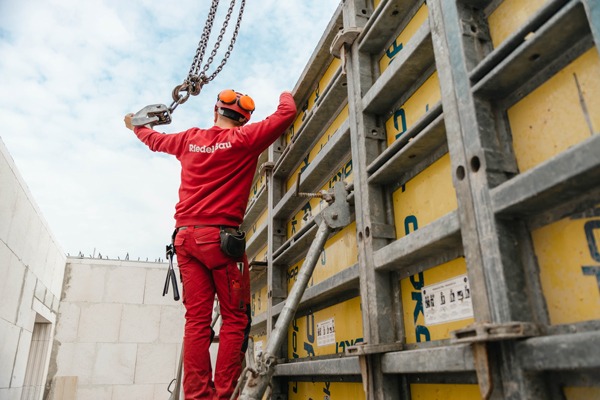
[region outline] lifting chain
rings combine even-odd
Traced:
[[[203,86],[214,79],[221,71],[228,60],[237,38],[245,6],[245,0],[241,0],[239,12],[231,41],[223,58],[220,63],[212,74],[207,75],[207,71],[213,62],[228,27],[232,15],[236,0],[231,1],[221,29],[209,57],[203,67],[202,65],[219,5],[219,0],[212,0],[208,17],[189,72],[183,83],[176,86],[172,91],[172,104],[168,107],[163,104],[155,104],[144,107],[133,116],[131,123],[135,126],[151,126],[167,124],[171,123],[171,115],[178,106],[186,102],[191,95],[195,96],[199,94]]]
[[[207,75],[207,71],[213,62],[227,29],[232,15],[236,0],[231,0],[227,13],[220,31],[209,57],[203,67],[201,67],[208,44],[214,22],[219,4],[219,0],[212,0],[207,20],[195,55],[187,77],[182,84],[175,86],[172,92],[172,96],[173,102],[168,110],[171,114],[179,104],[183,104],[189,99],[190,95],[196,96],[200,93],[203,86],[214,79],[221,71],[228,60],[237,38],[245,6],[245,0],[241,0],[239,13],[234,31],[231,38],[231,41],[223,58],[218,66],[212,74]]]

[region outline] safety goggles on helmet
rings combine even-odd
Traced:
[[[244,95],[231,89],[227,89],[222,91],[218,94],[216,107],[219,109],[228,109],[240,114],[239,122],[247,122],[255,109],[255,104],[253,100],[250,96]]]

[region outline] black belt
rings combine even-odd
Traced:
[[[186,226],[178,227],[177,226],[176,231],[184,230],[190,228],[200,228],[211,227],[224,229],[225,228],[238,230],[239,228],[240,227],[233,226],[213,225],[196,225],[192,226]]]

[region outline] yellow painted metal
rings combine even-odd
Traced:
[[[567,387],[563,389],[566,400],[592,400],[596,399],[596,400],[600,399],[600,387]]]
[[[266,177],[264,173],[262,173],[254,183],[252,186],[249,197],[249,203],[255,199],[258,195],[263,187],[265,186],[266,182]]]
[[[321,382],[289,382],[288,400],[311,400],[316,399],[339,400],[362,400],[366,398],[362,387],[362,383]]]
[[[394,214],[397,239],[403,237],[413,231],[430,223],[457,208],[457,201],[451,175],[450,156],[446,154],[410,180],[393,194]]]
[[[379,61],[380,73],[384,72],[398,53],[400,53],[408,41],[412,38],[415,33],[425,22],[428,17],[428,8],[424,3],[419,9],[415,15],[395,40],[393,44],[388,48]]]
[[[298,174],[302,170],[303,170],[312,162],[332,136],[348,117],[348,106],[346,105],[340,112],[324,133],[316,144],[312,148],[307,156],[302,160],[301,164],[290,177],[287,182],[287,190],[288,190],[295,186]]]
[[[265,331],[263,330],[255,333],[251,333],[254,343],[254,351],[255,357],[262,353],[266,348],[268,337]]]
[[[259,277],[255,280],[251,281],[251,308],[252,316],[258,315],[266,311],[268,303],[268,299],[267,295],[268,291],[267,283],[260,282],[261,280]],[[264,247],[260,249],[252,259],[258,261],[266,261],[266,254],[269,247],[265,245]]]
[[[257,253],[250,258],[248,259],[259,261],[266,261],[267,257],[267,253],[268,247],[266,244],[264,247],[260,249]]]
[[[480,400],[481,396],[478,385],[470,384],[410,384],[411,400]]]
[[[311,110],[314,106],[321,94],[321,91],[327,87],[332,80],[336,72],[340,69],[341,63],[341,59],[334,58],[317,84],[316,88],[310,95],[306,104],[301,106],[299,114],[286,134],[286,145],[291,143],[292,139],[296,132],[298,132],[306,117],[307,112]]]
[[[362,317],[360,297],[356,297],[351,299],[295,319],[288,330],[288,358],[302,358],[343,353],[347,347],[363,342]],[[324,327],[332,327],[333,331],[323,332]]]
[[[551,323],[556,324],[561,324],[600,319],[600,217],[575,219],[566,218],[538,229],[532,231],[534,249],[539,265],[541,283]]]
[[[250,227],[246,233],[246,239],[247,241],[256,233],[258,229],[266,223],[268,216],[268,211],[269,210],[265,209],[262,214],[258,217],[254,224]]]
[[[440,101],[441,97],[441,93],[437,71],[434,71],[430,77],[425,81],[401,107],[394,111],[391,117],[386,122],[387,143],[389,145],[396,140],[434,105]]]
[[[421,290],[423,286],[427,286],[466,274],[466,263],[464,258],[459,258],[440,265],[400,281],[402,302],[403,306],[403,316],[405,328],[406,343],[414,343],[428,341],[432,341],[449,338],[451,331],[463,328],[474,322],[474,318],[467,318],[462,320],[427,326],[425,323],[422,297]]]
[[[356,223],[353,222],[329,239],[326,243],[311,277],[307,287],[310,287],[321,282],[358,262],[356,235]],[[289,268],[287,272],[287,284],[288,294],[297,279],[297,276],[304,260],[301,261]]]
[[[494,47],[498,47],[509,35],[520,27],[538,10],[546,3],[551,0],[504,0],[492,13],[488,18],[489,29],[492,41]]]
[[[582,55],[534,91],[513,106],[507,111],[513,138],[513,146],[519,169],[523,172],[599,132],[600,128],[600,59],[597,51],[594,47]],[[586,114],[591,122],[591,128],[587,121]],[[585,105],[586,113],[582,104],[582,100]]]
[[[378,7],[382,0],[374,0],[373,9],[376,9]]]
[[[253,317],[261,314],[267,311],[268,297],[268,288],[266,282],[265,282],[264,286],[259,287],[255,287],[255,285],[252,285],[251,290],[251,312]]]
[[[302,208],[287,224],[287,237],[290,238],[293,234],[307,223],[310,219],[324,208],[327,204],[325,201],[318,198],[311,198]],[[353,183],[352,164],[352,160],[348,160],[340,169],[336,171],[326,184],[319,190],[328,190],[332,188],[337,181],[343,181],[347,183]]]

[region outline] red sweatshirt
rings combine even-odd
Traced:
[[[175,213],[176,227],[195,225],[217,225],[238,226],[242,223],[259,155],[271,145],[292,123],[296,113],[296,107],[292,94],[282,93],[277,111],[262,121],[235,128],[222,128],[215,126],[209,129],[192,128],[180,133],[163,134],[146,127],[135,127],[134,132],[151,150],[175,155],[181,164],[181,184],[179,190],[179,199]]]

